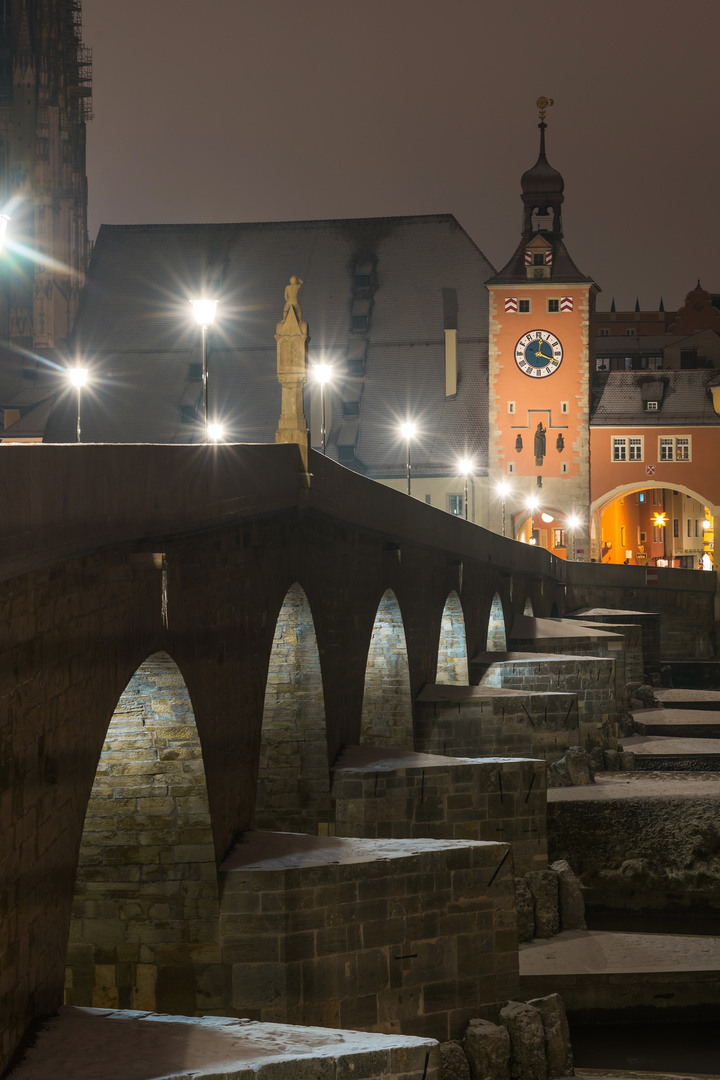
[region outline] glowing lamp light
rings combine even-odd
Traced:
[[[662,512],[656,512],[653,516],[653,525],[659,528],[663,528],[666,526],[668,518],[666,513]]]
[[[416,432],[417,428],[415,423],[409,421],[402,424],[400,429],[403,436],[407,441],[413,438]]]
[[[0,252],[3,249],[8,225],[11,219],[9,214],[4,213],[0,213]]]
[[[312,365],[312,373],[315,381],[322,386],[328,383],[332,377],[333,366],[326,363],[320,363]]]
[[[458,463],[458,469],[461,475],[467,476],[472,473],[474,464],[471,459],[461,459]]]
[[[538,501],[535,497],[530,497],[527,502],[527,508],[533,512],[538,506]]]
[[[217,443],[222,440],[224,429],[223,425],[214,421],[213,423],[208,424],[207,430],[208,438],[212,441]]]
[[[86,368],[77,367],[69,370],[68,373],[69,379],[73,386],[79,389],[85,386],[88,380],[88,372]]]
[[[574,530],[578,528],[580,524],[580,518],[576,515],[572,515],[567,518],[567,523],[570,529]]]
[[[542,513],[541,516],[542,521],[547,524],[551,523],[554,519],[553,516],[546,513]]]
[[[503,498],[504,498],[509,494],[510,490],[510,484],[504,481],[498,483],[496,489],[498,494]]]
[[[535,537],[531,537],[528,542],[529,542],[530,545],[536,545],[537,541]]]
[[[216,300],[206,298],[202,298],[191,301],[191,306],[198,325],[205,327],[213,324],[218,304]]]
[[[702,522],[702,528],[707,531],[711,528],[711,523],[709,519],[704,519]]]

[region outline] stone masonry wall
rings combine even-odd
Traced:
[[[579,742],[578,709],[576,695],[571,693],[508,693],[502,690],[495,696],[488,687],[485,695],[452,700],[439,696],[428,686],[416,703],[416,750],[432,754],[442,754],[454,757],[492,757],[503,756],[541,758],[551,762],[562,756],[567,748]]]
[[[374,838],[441,838],[511,842],[516,874],[547,867],[546,796],[545,762],[535,760],[481,760],[436,764],[437,758],[429,758],[430,766],[374,769],[335,768],[332,793],[335,803],[335,835]]]
[[[194,1016],[223,1011],[225,990],[220,965],[217,878],[202,754],[188,693],[177,667],[166,653],[158,653],[142,664],[121,697],[108,730],[86,814],[72,910],[66,976],[65,1004],[112,1008],[146,1009]]]
[[[312,617],[306,595],[301,587],[295,583],[288,592],[277,620],[269,666],[264,705],[255,821],[258,828],[264,828],[317,833],[318,822],[328,822],[330,813],[329,798],[330,780],[322,680],[318,650]]]
[[[628,706],[626,686],[628,681],[626,647],[628,642],[621,637],[616,639],[583,637],[575,635],[566,638],[548,636],[525,639],[512,637],[512,648],[520,652],[536,651],[543,654],[550,654],[603,657],[613,660],[615,667],[615,694],[618,711],[624,711]],[[640,629],[627,627],[628,631]],[[641,672],[640,681],[644,681]]]
[[[270,870],[249,866],[231,869],[234,853],[222,869],[222,928],[223,958],[232,968],[232,1005],[239,1015],[254,1019],[426,1036],[440,1040],[459,1039],[481,1003],[516,996],[518,981],[513,865],[510,849],[504,844],[453,844],[435,841],[409,841],[403,855],[401,842],[335,840],[335,846],[354,845],[361,859],[366,849],[369,860]]]
[[[413,748],[411,695],[406,640],[401,612],[394,594],[388,589],[378,606],[367,659],[362,711],[360,742],[381,747]]]
[[[614,660],[592,657],[585,658],[551,655],[503,661],[493,664],[481,678],[481,686],[495,686],[527,692],[569,691],[576,695],[578,706],[578,744],[586,748],[597,746],[615,747],[617,738],[617,705],[615,695],[615,681]]]
[[[448,598],[443,611],[441,626],[436,677],[436,683],[455,683],[468,685],[468,670],[467,649],[464,617],[461,603],[457,593],[453,590]]]

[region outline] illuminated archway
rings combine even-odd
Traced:
[[[219,915],[215,856],[201,748],[189,695],[179,670],[169,655],[161,652],[149,657],[135,672],[119,700],[107,732],[85,818],[74,894],[66,975],[66,1004],[148,1010],[198,1016],[223,1006],[210,988],[220,984]]]
[[[694,489],[682,484],[655,481],[648,478],[648,482],[622,485],[606,493],[592,504],[593,542],[593,556],[600,561],[619,564],[674,566],[691,569],[696,568],[706,555],[705,563],[714,564],[714,548],[715,530],[718,520],[718,508]]]
[[[530,597],[527,597],[524,607],[523,611],[523,615],[526,616],[533,617],[534,613],[532,601]]]
[[[556,556],[565,559],[567,555],[567,546],[570,541],[568,515],[553,507],[539,505],[531,514],[528,509],[524,509],[513,515],[513,525],[515,538],[520,542],[529,543],[532,535],[536,545],[546,549]]]
[[[269,665],[264,705],[256,811],[256,827],[285,831],[317,833],[319,823],[329,821],[330,803],[330,781],[322,677],[313,619],[305,591],[296,583],[288,590],[277,620]]]
[[[468,671],[466,638],[464,616],[458,593],[452,590],[447,599],[442,616],[435,683],[453,683],[467,685],[469,680]]]
[[[507,652],[507,643],[505,621],[503,606],[499,594],[496,593],[493,599],[491,607],[488,625],[487,642],[486,648],[488,652]]]
[[[361,743],[383,747],[398,747],[413,750],[412,704],[405,632],[401,613],[395,594],[389,588],[382,597],[375,617],[366,668],[361,725]]]

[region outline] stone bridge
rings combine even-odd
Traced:
[[[443,682],[467,682],[468,658],[503,649],[514,615],[557,616],[587,605],[645,611],[682,611],[712,638],[715,632],[715,574],[661,569],[650,586],[644,568],[573,564],[486,531],[370,481],[313,452],[307,476],[296,445],[223,446],[99,445],[10,446],[3,449],[0,482],[1,736],[0,1008],[5,1019],[0,1072],[33,1019],[54,1012],[61,1003],[72,907],[84,823],[111,719],[118,714],[124,690],[150,657],[162,656],[149,675],[166,706],[175,692],[162,664],[182,675],[199,737],[213,877],[239,836],[255,825],[298,826],[274,797],[284,784],[304,811],[305,832],[321,832],[327,819],[327,772],[342,747],[364,743],[413,749],[413,706],[424,687]],[[298,766],[266,745],[271,690],[278,702],[297,693],[309,694],[322,721],[311,758]],[[193,754],[176,713],[164,744],[169,767],[191,779]],[[103,775],[133,776],[134,766],[108,761]],[[129,726],[146,724],[131,702],[123,712]],[[184,852],[190,862],[203,844],[197,835]]]

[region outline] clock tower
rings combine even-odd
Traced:
[[[505,519],[507,535],[542,545],[560,557],[589,561],[588,517],[590,500],[589,403],[593,341],[590,324],[598,286],[575,266],[564,244],[562,226],[563,178],[547,161],[545,146],[546,112],[553,100],[540,97],[540,152],[536,164],[522,176],[523,228],[519,246],[506,266],[486,283],[489,293],[489,458],[491,527],[500,532]]]

